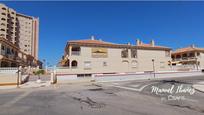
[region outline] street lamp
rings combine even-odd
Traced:
[[[198,71],[198,58],[194,58],[196,59],[196,67]]]
[[[152,58],[153,67],[154,77],[155,79],[155,63],[154,65],[155,60],[153,59]]]
[[[47,66],[48,62],[44,59],[43,60],[44,64],[44,68],[47,74]]]

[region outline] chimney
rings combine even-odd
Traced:
[[[91,36],[91,40],[95,40],[95,37],[93,36]]]
[[[151,40],[150,44],[151,46],[155,46],[155,41],[153,40]]]
[[[195,45],[193,44],[190,46],[193,48],[195,48]]]
[[[137,46],[141,44],[141,42],[138,38],[136,41],[136,44]]]

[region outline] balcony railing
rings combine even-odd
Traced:
[[[73,51],[72,50],[71,55],[78,55],[76,56],[80,55],[80,51]]]
[[[184,57],[182,58],[176,58],[172,60],[174,61],[185,61],[196,60],[196,57]]]

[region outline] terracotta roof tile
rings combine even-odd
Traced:
[[[154,48],[152,47],[159,48],[167,48],[171,49],[169,47],[161,46],[153,46],[150,44],[146,44],[142,43],[142,44],[136,46],[143,47],[150,47]]]
[[[172,54],[182,53],[194,51],[199,51],[203,52],[204,50],[204,48],[190,47],[185,47],[187,48],[182,48],[175,50],[177,51],[172,52]]]
[[[172,48],[161,46],[153,46],[149,44],[145,44],[143,43],[139,45],[135,46],[137,45],[120,44],[118,44],[107,42],[106,42],[99,40],[92,40],[89,39],[85,40],[74,40],[68,41],[68,44],[87,44],[100,45],[115,46],[122,46],[126,47],[131,46],[140,48],[144,48],[159,49],[166,49],[170,50]]]
[[[109,44],[116,45],[114,44],[109,42],[105,42],[100,40],[72,40],[68,42],[71,43],[78,43],[91,44],[108,44],[111,45]]]

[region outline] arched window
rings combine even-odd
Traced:
[[[78,61],[74,60],[71,62],[71,66],[75,68],[76,68],[78,63],[76,62]]]

